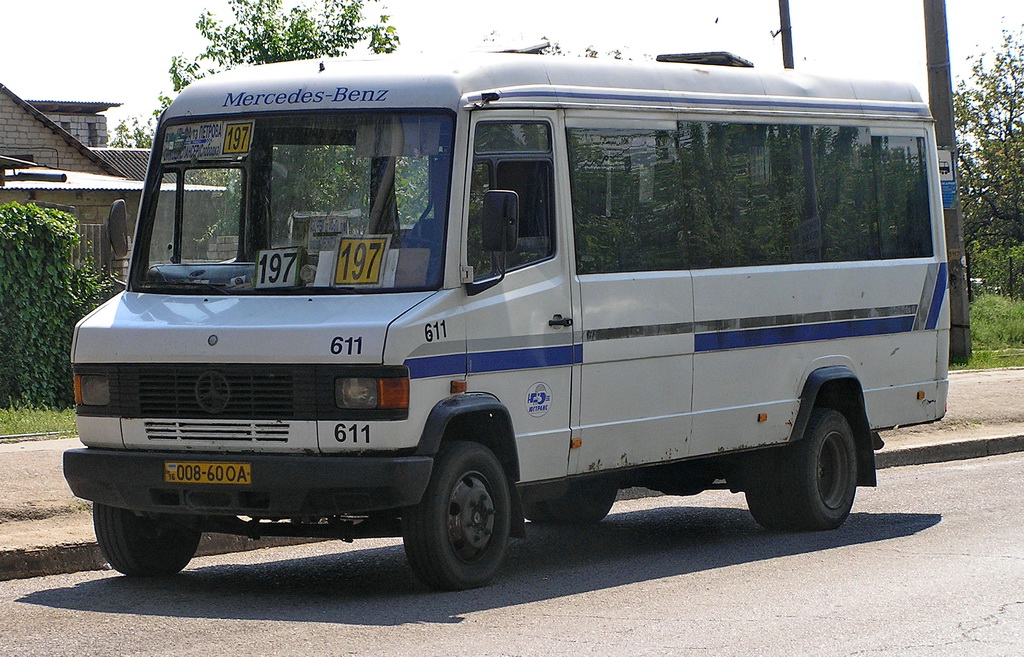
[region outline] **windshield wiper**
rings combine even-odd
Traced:
[[[166,283],[160,286],[153,286],[159,288],[160,290],[172,293],[185,289],[192,290],[214,291],[222,295],[230,296],[232,293],[220,286],[212,283],[201,281],[196,281],[187,281],[171,283]]]

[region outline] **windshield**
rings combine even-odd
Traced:
[[[340,293],[435,289],[440,285],[452,145],[452,121],[448,116],[419,114],[305,115],[182,122],[165,129],[161,153],[161,186],[144,201],[132,273],[133,290],[191,293],[215,289],[226,294]]]

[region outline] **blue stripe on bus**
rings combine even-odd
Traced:
[[[467,371],[466,353],[407,359],[404,364],[409,368],[410,378],[415,379],[445,376],[464,376]]]
[[[759,328],[699,333],[694,335],[694,352],[698,353],[821,341],[846,338],[896,334],[914,331],[915,315],[901,316]],[[584,344],[444,355],[408,359],[404,364],[409,367],[411,378],[415,379],[564,366],[583,363]],[[935,330],[946,287],[946,265],[941,264],[927,323],[927,330]]]
[[[410,377],[414,379],[445,376],[450,376],[527,369],[565,366],[582,362],[582,345],[566,345],[553,347],[531,348],[435,356],[409,359],[404,363],[410,369]]]
[[[695,335],[695,353],[819,341],[844,338],[892,334],[913,331],[915,316],[903,316],[813,324],[716,332]]]
[[[928,316],[925,326],[926,330],[934,330],[937,325],[943,299],[945,295],[948,279],[947,263],[941,262],[939,266],[935,287],[933,294]]]
[[[573,364],[574,349],[572,345],[551,347],[519,349],[514,350],[470,353],[468,357],[469,363],[469,372],[473,374],[477,373],[561,366]]]

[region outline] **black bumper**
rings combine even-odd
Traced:
[[[366,457],[176,452],[138,452],[88,448],[65,451],[64,456],[64,475],[75,496],[110,506],[150,512],[263,517],[317,517],[365,513],[414,505],[420,501],[430,476],[433,459],[427,456],[388,457]],[[248,485],[167,483],[163,478],[167,461],[250,463],[252,468],[252,483]]]

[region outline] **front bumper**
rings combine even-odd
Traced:
[[[329,456],[177,452],[142,452],[87,448],[65,451],[64,456],[64,474],[73,493],[78,497],[116,507],[148,512],[237,516],[269,518],[318,517],[359,514],[414,505],[420,501],[431,473],[433,458],[426,456],[385,457],[333,457]],[[252,483],[247,485],[167,483],[163,478],[167,461],[246,462],[252,466]]]

